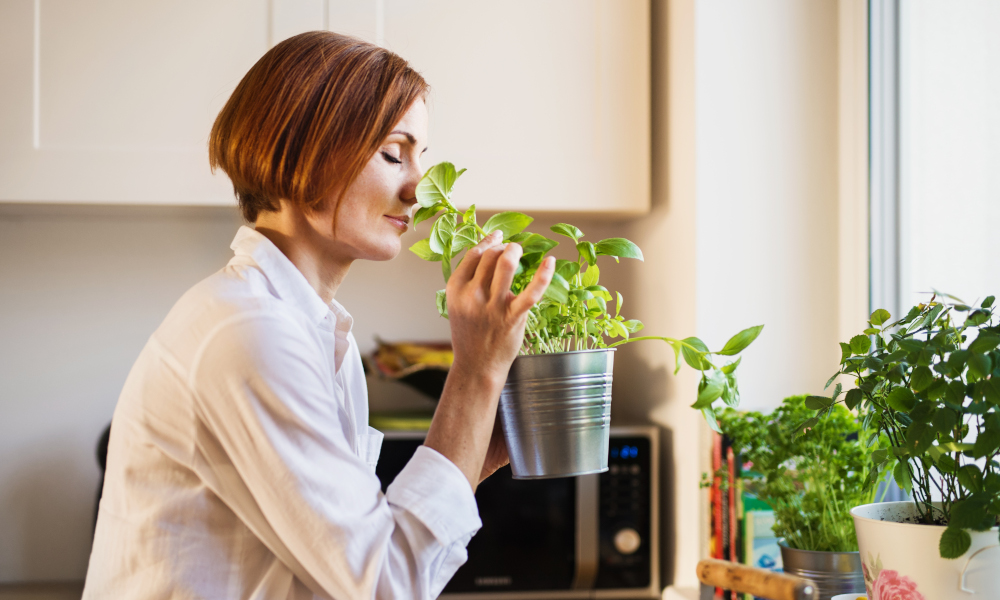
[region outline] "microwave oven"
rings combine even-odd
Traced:
[[[468,545],[468,559],[445,588],[442,598],[454,600],[572,599],[595,598],[659,598],[658,475],[658,430],[654,427],[611,427],[608,471],[569,478],[530,480],[514,480],[508,465],[480,484],[475,494],[483,526]],[[388,431],[385,437],[376,470],[384,491],[424,440],[425,432]]]

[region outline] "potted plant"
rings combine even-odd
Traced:
[[[859,412],[865,425],[876,432],[864,488],[869,489],[890,472],[900,487],[913,495],[913,501],[863,505],[852,509],[870,598],[876,599],[899,598],[933,600],[968,597],[973,592],[985,597],[1000,597],[1000,549],[997,524],[1000,513],[1000,373],[1000,328],[994,320],[992,295],[975,307],[948,295],[943,302],[936,294],[929,302],[913,307],[904,318],[892,323],[888,311],[876,309],[863,333],[842,344],[841,367],[827,385],[842,374],[854,378],[856,387],[843,394],[839,382],[830,398],[810,397],[806,402],[824,416],[838,403]],[[814,426],[819,417],[812,417],[805,425]]]
[[[702,373],[695,408],[700,409],[711,427],[717,428],[713,404],[719,400],[734,407],[740,402],[736,376],[739,359],[721,366],[713,363],[713,355],[736,356],[758,336],[763,326],[751,327],[732,337],[720,351],[713,352],[696,336],[682,339],[656,336],[633,336],[644,327],[638,320],[626,319],[622,313],[622,296],[601,285],[598,257],[643,259],[640,248],[625,238],[612,238],[593,242],[585,240],[582,230],[564,222],[550,228],[558,236],[574,242],[577,260],[557,260],[555,274],[543,297],[529,312],[521,353],[512,366],[500,401],[500,415],[515,479],[576,475],[607,470],[613,352],[616,347],[632,341],[655,339],[668,343],[675,353],[675,373],[683,361]],[[500,212],[480,226],[474,205],[462,212],[452,202],[452,189],[463,171],[446,162],[430,167],[416,188],[418,208],[413,225],[434,218],[429,236],[409,248],[422,259],[441,262],[445,282],[450,277],[453,262],[492,231],[501,230],[504,242],[519,243],[524,250],[511,287],[516,294],[524,289],[549,251],[559,245],[558,241],[526,230],[534,219],[520,212]],[[446,290],[437,291],[437,308],[447,318]]]
[[[814,414],[805,404],[806,396],[794,396],[785,399],[772,413],[742,412],[729,408],[719,412],[720,427],[738,452],[745,471],[752,475],[743,479],[745,488],[774,510],[774,533],[778,537],[785,572],[812,580],[817,584],[820,600],[827,600],[837,594],[864,591],[864,580],[850,508],[874,501],[875,488],[865,490],[862,486],[870,453],[865,432],[856,416],[842,406],[834,407],[821,428],[803,429],[799,426]]]

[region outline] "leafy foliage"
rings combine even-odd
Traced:
[[[801,426],[813,416],[805,395],[785,398],[781,405],[769,415],[753,412],[741,412],[728,408],[719,413],[721,428],[739,450],[745,469],[760,476],[744,480],[749,490],[775,510],[774,532],[791,547],[804,550],[848,552],[858,550],[850,508],[873,501],[874,490],[863,491],[862,485],[871,450],[866,443],[861,422],[843,406],[834,408],[822,427],[803,430]]]
[[[610,238],[594,242],[584,240],[584,233],[574,225],[560,223],[551,227],[552,234],[571,239],[577,252],[577,261],[557,260],[554,276],[543,297],[529,312],[521,354],[538,354],[615,347],[632,341],[656,339],[670,344],[675,356],[675,374],[681,367],[681,360],[702,373],[697,400],[692,406],[702,411],[710,427],[719,430],[713,404],[720,399],[729,406],[738,406],[739,398],[736,371],[740,359],[723,365],[715,365],[712,355],[736,356],[755,340],[764,326],[751,327],[733,336],[719,352],[713,352],[696,336],[682,339],[654,336],[633,336],[644,327],[640,321],[626,318],[622,313],[623,297],[600,284],[599,257],[643,259],[642,252],[635,243],[623,238]],[[445,162],[430,167],[416,188],[418,208],[413,224],[435,218],[428,238],[419,241],[409,249],[423,260],[440,261],[445,282],[451,275],[453,262],[493,231],[501,230],[504,242],[519,243],[524,251],[510,289],[519,294],[532,279],[545,257],[559,242],[543,235],[525,231],[534,219],[520,212],[502,212],[491,217],[480,227],[474,205],[462,213],[452,202],[452,188],[465,170],[456,170],[453,164]],[[441,315],[447,318],[445,290],[437,292],[437,306]]]
[[[815,407],[823,415],[837,402],[858,409],[864,424],[878,434],[870,439],[875,447],[863,486],[868,490],[890,472],[901,487],[912,494],[922,524],[946,524],[940,543],[940,556],[954,559],[967,552],[971,539],[965,530],[983,531],[997,525],[1000,514],[1000,355],[1000,325],[994,324],[993,296],[987,297],[977,308],[945,294],[948,301],[939,301],[936,294],[928,303],[913,307],[904,318],[892,323],[888,311],[880,309],[871,314],[867,330],[843,344],[840,368],[827,385],[840,375],[853,377],[857,387],[841,397],[824,398]],[[940,505],[932,503],[932,493],[941,497]]]

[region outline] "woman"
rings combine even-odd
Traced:
[[[310,32],[276,45],[247,73],[216,120],[210,138],[210,161],[230,176],[244,217],[256,228],[242,227],[232,245],[235,255],[226,268],[195,286],[179,300],[136,360],[116,408],[103,496],[84,597],[89,599],[186,598],[233,599],[370,598],[435,598],[466,557],[465,547],[480,525],[473,493],[478,483],[507,461],[506,448],[495,424],[496,406],[507,371],[521,343],[527,310],[541,297],[555,265],[550,258],[527,289],[517,297],[508,290],[522,250],[490,236],[470,251],[447,283],[448,304],[455,360],[424,445],[383,495],[374,472],[382,435],[368,427],[366,387],[348,312],[333,299],[354,260],[388,260],[396,256],[413,211],[427,137],[426,82],[400,58],[379,47],[329,32]],[[399,311],[406,314],[406,297],[401,289]]]

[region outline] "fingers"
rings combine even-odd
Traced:
[[[520,259],[524,251],[518,243],[510,243],[498,257],[490,285],[490,296],[494,301],[499,300],[506,300]]]
[[[506,248],[505,246],[500,245],[491,247],[485,251],[477,267],[475,275],[472,282],[475,287],[488,293],[494,276],[494,272],[499,258]]]
[[[514,315],[520,315],[525,313],[540,300],[551,281],[555,270],[555,258],[549,255],[543,262],[536,272],[528,286],[521,293],[517,295],[511,303],[511,309]]]
[[[502,233],[499,231],[494,231],[467,252],[465,256],[453,273],[449,281],[453,279],[458,283],[463,283],[472,279],[477,272],[477,268],[484,254],[489,249],[499,244],[502,240]]]

